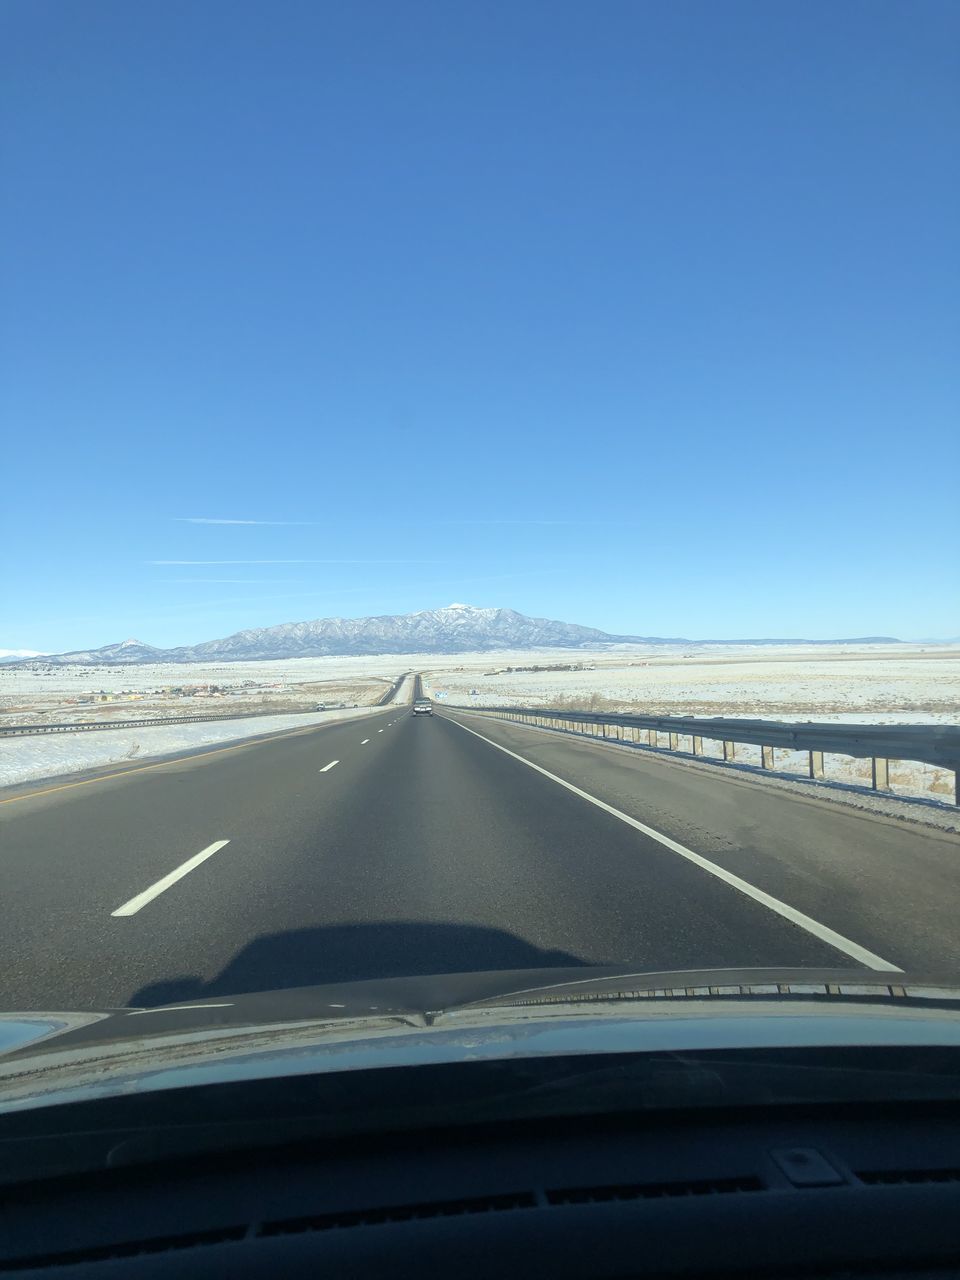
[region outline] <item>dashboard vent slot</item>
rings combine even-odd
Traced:
[[[753,1192],[765,1190],[765,1185],[755,1176],[738,1177],[670,1182],[659,1182],[551,1189],[546,1192],[547,1202],[552,1205],[589,1204],[606,1202]]]
[[[466,1215],[508,1211],[536,1207],[536,1197],[531,1191],[450,1200],[371,1208],[321,1214],[263,1222],[257,1232],[260,1237],[320,1231]]]
[[[246,1226],[231,1227],[123,1242],[107,1245],[0,1260],[0,1271],[54,1268],[92,1262],[100,1262],[220,1244],[245,1239],[248,1230]]]
[[[860,1180],[868,1185],[890,1185],[948,1183],[960,1182],[960,1168],[943,1168],[939,1169],[903,1169],[858,1171],[856,1175]]]

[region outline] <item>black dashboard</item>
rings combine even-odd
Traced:
[[[951,1103],[746,1108],[596,1115],[295,1141],[286,1138],[256,1148],[178,1157],[159,1147],[154,1161],[140,1137],[116,1143],[105,1166],[97,1172],[9,1183],[0,1190],[0,1273],[27,1276],[318,1276],[570,1276],[943,1276],[960,1274],[960,1111]],[[82,1142],[79,1130],[62,1141]]]

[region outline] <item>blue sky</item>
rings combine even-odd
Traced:
[[[960,379],[960,99],[956,63],[960,8],[952,0],[819,2],[482,0],[424,2],[7,0],[0,18],[4,195],[1,231],[0,646],[54,650],[137,637],[161,645],[200,641],[250,626],[323,616],[404,612],[465,599],[632,633],[704,637],[958,634]]]

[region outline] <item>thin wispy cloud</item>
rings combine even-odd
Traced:
[[[447,526],[459,525],[478,526],[543,526],[547,527],[558,526],[583,527],[621,527],[639,525],[638,521],[626,520],[597,521],[573,519],[569,520],[516,518],[506,518],[504,519],[458,519],[439,521],[439,524]]]
[[[158,579],[156,581],[161,584],[199,585],[218,584],[247,585],[307,585],[299,580],[273,579],[248,579],[226,578],[186,577]]]
[[[440,564],[447,562],[437,560],[423,559],[384,559],[376,558],[368,559],[326,558],[324,559],[253,559],[219,560],[167,559],[148,560],[143,563],[154,566],[205,566],[254,565],[361,565]]]
[[[273,526],[314,526],[323,523],[318,521],[292,520],[273,520],[191,517],[175,517],[175,522],[205,525]]]

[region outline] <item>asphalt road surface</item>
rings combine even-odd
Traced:
[[[151,1005],[303,985],[409,974],[610,964],[648,970],[760,966],[894,967],[960,977],[960,839],[913,824],[894,821],[640,752],[607,747],[464,713],[414,717],[408,704],[388,704],[379,714],[130,769],[0,792],[0,1009],[61,1009]]]

